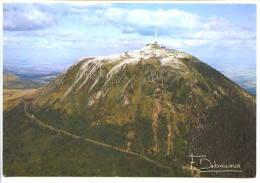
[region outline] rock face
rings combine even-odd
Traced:
[[[145,155],[172,167],[174,170],[189,165],[190,160],[186,158],[190,153],[197,154],[204,154],[213,161],[225,163],[241,163],[242,173],[220,174],[201,174],[201,176],[237,176],[250,177],[255,176],[256,124],[256,99],[216,70],[194,57],[186,53],[159,47],[158,45],[148,45],[142,49],[124,53],[124,54],[81,59],[50,83],[37,91],[31,98],[30,110],[39,119],[57,128],[69,131],[75,134],[102,142],[117,147]]]

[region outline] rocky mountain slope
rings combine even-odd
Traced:
[[[38,90],[31,95],[26,96],[24,100],[28,103],[28,113],[39,120],[54,128],[68,132],[84,138],[91,139],[111,146],[142,155],[172,169],[172,176],[188,176],[185,167],[189,166],[189,154],[205,154],[209,158],[218,162],[227,163],[240,163],[243,171],[239,173],[216,173],[200,174],[200,176],[221,176],[250,177],[255,176],[256,122],[256,99],[216,70],[194,57],[186,53],[167,49],[154,44],[150,44],[142,49],[116,55],[88,58],[83,59],[77,62],[53,81]],[[148,176],[164,176],[152,173]],[[127,161],[123,166],[128,166]],[[84,176],[90,176],[86,172]],[[145,175],[141,173],[138,177]]]

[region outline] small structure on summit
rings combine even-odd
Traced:
[[[155,33],[154,42],[152,43],[147,44],[146,46],[153,45],[154,46],[158,46],[157,35],[157,28],[156,26]]]

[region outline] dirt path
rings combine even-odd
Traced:
[[[159,153],[158,140],[157,136],[158,122],[158,117],[161,110],[161,105],[159,101],[159,100],[156,99],[156,106],[154,110],[153,111],[152,117],[153,121],[152,123],[152,127],[154,134],[154,138],[155,144],[153,148],[155,152]]]
[[[165,166],[155,161],[144,155],[133,152],[123,149],[116,147],[94,140],[82,137],[74,134],[67,131],[61,130],[54,127],[50,125],[48,125],[38,119],[32,114],[29,113],[27,109],[28,109],[28,103],[23,99],[25,98],[21,98],[21,101],[24,105],[24,109],[26,116],[33,120],[39,125],[49,129],[50,130],[58,132],[76,139],[81,139],[87,142],[95,144],[103,147],[108,148],[125,153],[127,153],[127,154],[139,157],[151,163],[163,168],[170,169],[172,168],[168,166]]]

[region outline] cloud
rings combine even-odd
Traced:
[[[167,39],[175,39],[175,45],[190,46],[195,46],[211,44],[211,46],[220,45],[232,45],[238,43],[247,43],[241,46],[251,46],[254,44],[250,44],[255,40],[255,32],[245,28],[238,24],[235,24],[226,19],[212,16],[213,17],[202,17],[196,14],[177,9],[160,10],[138,9],[126,9],[109,7],[108,9],[96,10],[92,13],[84,17],[84,21],[88,24],[94,26],[115,26],[124,34],[128,34],[135,33],[141,36],[153,36],[156,26],[158,29],[159,38],[164,39],[163,37],[167,37]],[[182,38],[182,43],[176,43],[181,40]],[[248,45],[249,41],[246,40],[252,40]]]
[[[111,4],[109,3],[104,3],[106,2],[101,3],[91,2],[85,3],[87,2],[79,2],[75,3],[72,2],[64,4],[64,6],[68,7],[69,10],[70,8],[77,9],[98,9],[107,8],[111,7]]]
[[[176,9],[166,10],[160,10],[152,11],[154,10],[133,9],[129,10],[120,8],[108,8],[104,10],[97,10],[91,15],[85,16],[84,19],[86,22],[92,25],[113,25],[121,29],[122,32],[127,33],[132,33],[136,32],[142,35],[151,35],[157,25],[159,29],[162,29],[162,34],[168,35],[173,33],[179,30],[184,28],[189,30],[196,28],[199,23],[199,18],[196,14],[192,14],[187,12]]]
[[[249,47],[254,48],[256,44],[256,36],[254,27],[246,26],[243,24],[234,24],[232,20],[213,16],[211,17],[202,17],[197,14],[177,9],[142,9],[118,8],[106,3],[96,4],[98,3],[70,3],[16,4],[10,4],[6,3],[4,6],[4,37],[12,36],[17,38],[17,46],[33,46],[50,49],[75,48],[89,48],[89,45],[97,48],[104,48],[116,50],[131,49],[135,49],[144,45],[153,40],[154,31],[156,26],[158,28],[159,44],[163,45],[170,48],[180,49],[193,48],[205,48],[209,47],[216,48],[220,47],[224,48]],[[15,40],[9,41],[5,40],[5,45],[14,45]]]
[[[3,37],[3,42],[4,48],[30,48],[34,46],[35,45],[35,41],[33,41],[31,40],[18,38],[14,36],[13,37],[9,36],[11,37]]]
[[[91,10],[107,8],[111,7],[110,3],[49,3],[51,4],[46,3],[42,4],[43,3],[29,3],[25,4],[25,3],[21,4],[17,3],[5,3],[4,5],[3,22],[3,26],[4,30],[9,31],[26,31],[43,30],[51,27],[57,24],[57,23],[61,18],[65,18],[66,16],[70,16],[83,14],[87,14]]]
[[[3,24],[4,30],[11,31],[19,31],[38,30],[45,29],[55,25],[55,17],[51,14],[46,11],[43,11],[39,9],[36,5],[32,4],[25,4],[27,5],[21,4],[4,4]]]
[[[24,31],[10,32],[13,34],[4,34],[3,41],[5,47],[28,48],[33,48],[60,49],[69,47],[74,48],[79,48],[79,44],[83,44],[80,42],[84,42],[87,39],[84,33],[80,31],[74,30],[51,29],[50,29],[45,29],[47,30]]]

